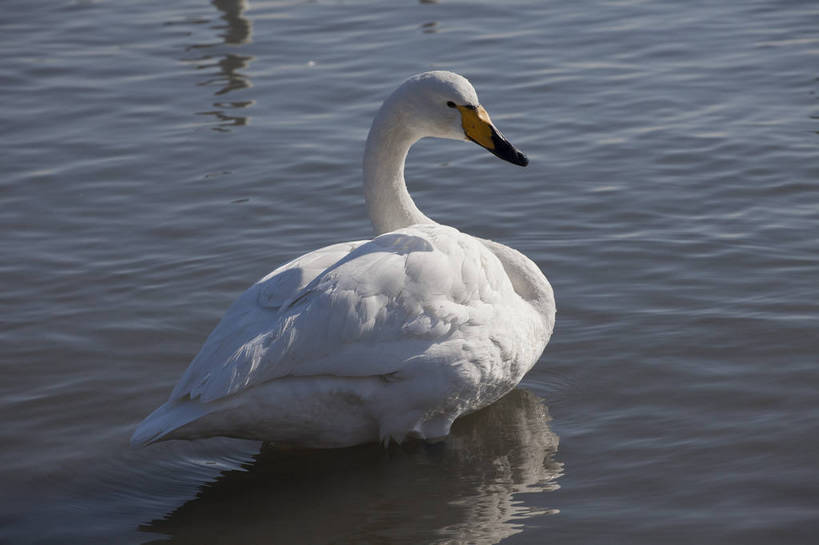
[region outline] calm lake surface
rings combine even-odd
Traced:
[[[0,543],[236,543],[781,544],[814,543],[819,529],[819,177],[819,4],[793,1],[364,2],[122,1],[6,0],[0,21],[2,146],[0,152]],[[226,307],[248,286],[287,259],[329,243],[370,237],[360,184],[363,141],[380,101],[408,75],[439,67],[469,76],[497,125],[531,160],[525,170],[500,161],[474,145],[425,140],[409,155],[407,179],[420,208],[437,220],[518,248],[538,263],[555,287],[559,312],[553,341],[520,388],[494,406],[458,422],[444,444],[278,453],[253,442],[219,439],[130,449],[127,442],[136,424],[164,399]]]

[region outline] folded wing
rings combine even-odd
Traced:
[[[436,359],[459,359],[458,344],[445,341],[463,338],[494,320],[496,304],[516,294],[496,257],[477,240],[448,227],[436,225],[417,225],[366,241],[338,244],[312,252],[284,265],[254,285],[234,303],[207,340],[171,394],[171,401],[188,396],[206,403],[280,377],[326,375],[351,377],[393,374],[434,349]]]

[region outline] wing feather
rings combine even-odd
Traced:
[[[462,345],[446,341],[465,337],[467,330],[492,321],[496,302],[515,295],[499,261],[482,243],[449,227],[437,225],[417,225],[378,237],[370,241],[331,246],[311,253],[284,265],[250,288],[232,306],[210,336],[172,393],[171,400],[187,395],[208,402],[279,377],[325,375],[358,377],[392,374],[423,357],[449,358],[446,347]],[[453,352],[451,358],[462,356]]]

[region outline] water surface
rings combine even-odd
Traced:
[[[818,7],[808,2],[412,2],[74,1],[6,1],[0,35],[4,62],[0,109],[4,130],[0,184],[0,419],[0,542],[19,543],[626,543],[811,543],[819,529],[818,431],[819,205]],[[131,450],[126,443],[137,422],[162,402],[220,315],[240,292],[283,261],[328,243],[370,236],[360,185],[360,158],[370,121],[385,96],[409,74],[441,67],[469,76],[498,126],[531,160],[528,169],[515,168],[468,144],[424,140],[409,155],[407,179],[420,208],[438,220],[518,248],[540,264],[556,290],[559,322],[545,354],[512,397],[460,423],[443,445],[277,454],[255,443],[220,439]]]

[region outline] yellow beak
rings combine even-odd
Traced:
[[[494,126],[486,110],[481,106],[464,106],[458,105],[457,108],[461,114],[463,131],[466,137],[481,146],[485,148],[500,158],[521,166],[525,166],[529,163],[526,156],[509,143],[499,130]]]

